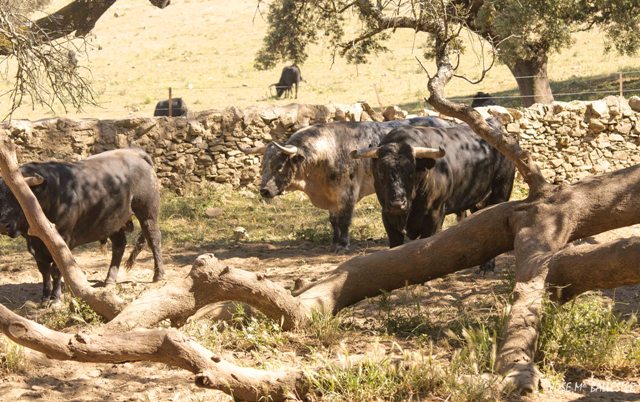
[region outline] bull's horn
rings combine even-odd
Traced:
[[[372,158],[376,158],[378,157],[378,153],[379,147],[367,147],[369,148],[364,148],[357,150],[355,150],[350,153],[351,157],[355,159]]]
[[[25,177],[25,181],[29,187],[32,187],[40,185],[44,182],[44,178],[37,174],[32,175],[34,176]]]
[[[437,159],[441,158],[445,156],[445,150],[441,147],[438,149],[426,147],[412,147],[416,159],[424,158]]]
[[[272,143],[279,149],[286,154],[290,156],[292,156],[298,153],[298,148],[295,146],[291,145],[287,145],[283,146],[274,141]]]
[[[246,154],[264,154],[266,149],[266,145],[259,146],[253,147],[249,147],[245,148],[241,147],[239,143],[236,143],[237,148],[241,151]]]

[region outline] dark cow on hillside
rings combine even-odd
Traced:
[[[495,98],[494,98],[488,93],[482,92],[478,92],[473,96],[472,100],[471,107],[475,108],[477,107],[490,106],[497,105]]]
[[[478,136],[466,125],[458,125],[447,128],[439,128],[407,126],[396,128],[384,137],[378,146],[360,149],[352,153],[354,158],[372,160],[375,191],[382,208],[382,220],[388,235],[390,248],[403,244],[405,231],[409,239],[429,237],[441,229],[446,214],[463,212],[469,209],[475,211],[480,206],[487,206],[507,201],[511,192],[516,168],[510,161]],[[483,269],[493,269],[493,261],[483,264]],[[495,125],[500,124],[492,118],[488,123]]]
[[[171,98],[171,116],[169,109],[169,100],[165,100],[159,101],[156,105],[154,112],[154,116],[158,117],[161,116],[175,117],[182,116],[186,116],[188,111],[187,105],[182,98]]]
[[[300,130],[293,134],[284,145],[272,142],[265,146],[242,150],[246,153],[264,153],[261,169],[262,174],[260,193],[264,199],[270,200],[288,190],[299,190],[305,192],[314,206],[329,211],[329,218],[333,231],[332,248],[336,251],[349,248],[349,229],[355,204],[363,197],[374,192],[370,160],[353,160],[349,153],[354,149],[378,144],[381,138],[395,127],[411,124],[438,126],[447,126],[448,122],[432,117],[419,118],[378,123],[374,122],[336,122],[311,126]]]
[[[54,162],[34,162],[23,165],[20,169],[49,220],[55,224],[58,231],[70,248],[88,243],[110,239],[112,243],[112,256],[106,283],[115,283],[126,244],[125,232],[132,229],[131,216],[136,215],[142,230],[141,238],[146,240],[151,248],[154,259],[154,282],[162,279],[164,272],[160,250],[161,242],[158,220],[160,200],[158,182],[150,158],[144,151],[137,149],[119,149],[98,154],[76,163]],[[61,294],[60,274],[49,252],[41,240],[28,234],[28,222],[17,201],[5,183],[0,179],[0,233],[12,237],[25,236],[29,251],[34,257],[43,278],[43,302],[60,300]]]
[[[283,94],[287,97],[291,97],[292,90],[295,86],[295,97],[297,100],[298,90],[298,85],[302,80],[300,69],[295,65],[283,67],[278,83],[272,84],[276,89],[276,98],[280,98]]]

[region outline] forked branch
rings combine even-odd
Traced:
[[[516,138],[507,135],[500,129],[489,125],[477,111],[467,105],[451,102],[444,95],[444,89],[455,73],[450,62],[445,38],[437,37],[436,41],[437,73],[429,79],[428,86],[430,94],[428,101],[435,109],[444,114],[461,120],[468,124],[477,134],[512,161],[530,188],[530,194],[535,194],[542,190],[547,184],[542,174],[529,153],[520,148]]]

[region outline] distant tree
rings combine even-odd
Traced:
[[[604,31],[608,48],[626,54],[636,53],[640,45],[640,12],[640,0],[546,0],[532,1],[510,0],[443,0],[439,1],[365,0],[273,0],[268,3],[268,30],[262,47],[256,57],[256,68],[271,68],[277,61],[290,59],[301,65],[307,58],[307,46],[322,41],[350,62],[361,63],[366,61],[367,56],[386,50],[384,43],[396,29],[409,29],[432,34],[434,30],[433,9],[442,6],[447,8],[449,15],[456,15],[458,29],[468,29],[490,44],[498,60],[508,67],[516,79],[525,106],[538,102],[548,103],[554,100],[547,75],[547,65],[549,55],[571,45],[573,33],[598,28]],[[358,33],[347,34],[347,23],[353,15],[360,20]],[[427,56],[433,56],[434,47],[431,35],[425,42]],[[464,51],[463,45],[458,43],[460,51]]]
[[[65,109],[68,104],[78,109],[84,105],[94,103],[93,93],[89,82],[85,75],[87,70],[79,66],[75,53],[82,48],[84,41],[74,43],[71,36],[83,38],[93,29],[97,21],[116,0],[76,0],[57,11],[34,21],[30,17],[36,11],[41,11],[43,7],[49,4],[51,0],[0,0],[0,63],[4,80],[14,83],[10,90],[0,95],[10,99],[8,117],[28,98],[34,104],[44,105],[52,109],[55,103],[60,103]],[[169,4],[170,0],[149,0],[155,7],[164,8]]]

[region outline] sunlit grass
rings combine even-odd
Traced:
[[[237,191],[225,186],[203,190],[184,196],[179,196],[167,191],[162,194],[161,228],[164,244],[173,247],[194,247],[209,244],[231,244],[237,241],[233,228],[240,226],[246,230],[248,236],[241,241],[248,242],[299,242],[308,241],[327,246],[331,243],[332,233],[327,212],[313,207],[304,193],[294,192],[278,197],[270,203],[264,202],[257,193],[247,190]],[[351,236],[353,240],[382,239],[386,237],[380,217],[380,211],[376,198],[369,196],[358,204],[351,229]]]
[[[636,315],[624,318],[614,312],[612,303],[604,300],[598,294],[586,294],[563,306],[559,306],[551,302],[546,303],[539,344],[540,354],[546,368],[553,372],[564,372],[573,367],[599,374],[630,372],[637,373],[640,369],[640,329]]]

